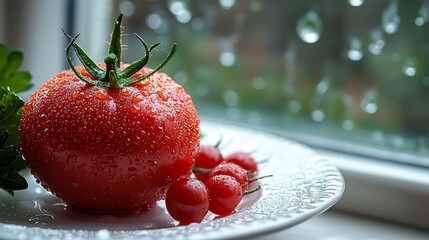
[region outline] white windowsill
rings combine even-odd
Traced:
[[[429,239],[429,208],[427,204],[429,200],[429,175],[427,169],[385,161],[375,160],[368,158],[324,150],[316,149],[321,155],[334,164],[340,169],[345,179],[346,187],[343,197],[334,207],[322,214],[291,228],[279,232],[254,238],[256,240],[274,240],[279,239],[298,240],[321,240],[336,239],[359,240],[363,239],[396,240],[408,239],[419,240]]]
[[[340,169],[344,177],[346,184],[345,192],[342,198],[333,208],[372,217],[373,217],[428,230],[429,226],[428,215],[429,217],[429,209],[428,205],[429,199],[429,173],[428,169],[422,167],[418,167],[392,162],[371,159],[367,157],[356,156],[324,150],[316,149],[321,155],[334,164]]]

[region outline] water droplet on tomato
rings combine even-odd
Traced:
[[[124,96],[130,96],[131,94],[131,92],[124,90],[122,90],[121,94]]]
[[[110,100],[110,97],[102,93],[98,92],[96,95],[97,99],[104,100]]]
[[[72,98],[78,99],[76,98],[79,98],[83,96],[83,93],[79,92],[74,94],[73,93]]]
[[[142,99],[142,98],[138,96],[133,96],[131,100],[132,103],[137,103],[143,100]]]
[[[130,111],[133,113],[138,113],[140,109],[140,107],[135,105],[133,105],[130,107]]]
[[[155,166],[159,163],[155,160],[149,160],[148,162],[149,166]]]
[[[148,105],[147,104],[145,108],[147,108],[145,109],[149,111],[152,110],[152,107]]]
[[[159,97],[164,101],[167,101],[168,99],[166,95],[161,91],[158,91],[156,92]]]
[[[30,104],[25,104],[23,107],[24,110],[27,111],[31,111],[33,108],[34,107]]]

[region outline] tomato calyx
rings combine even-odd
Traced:
[[[120,69],[122,48],[121,41],[121,25],[123,14],[121,13],[117,19],[112,34],[107,55],[104,60],[106,66],[105,70],[99,67],[76,42],[79,34],[74,37],[71,36],[63,30],[62,31],[69,43],[66,49],[66,58],[72,70],[76,75],[80,79],[88,84],[116,89],[119,89],[145,79],[149,77],[164,67],[173,57],[177,49],[177,44],[173,44],[170,51],[164,61],[151,71],[141,76],[133,78],[132,76],[146,66],[149,61],[149,58],[152,51],[162,43],[156,43],[149,47],[146,43],[136,32],[135,35],[144,47],[145,51],[144,57],[132,63],[123,70]],[[76,55],[81,62],[86,71],[93,77],[93,79],[85,76],[77,70],[75,65],[73,63],[71,55],[71,49],[73,49]]]

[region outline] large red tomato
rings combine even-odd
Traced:
[[[28,103],[24,106],[20,126],[20,137],[22,152],[28,167],[37,180],[46,188],[72,206],[82,209],[97,211],[123,211],[144,208],[165,196],[166,191],[170,184],[180,178],[189,176],[199,147],[199,120],[194,106],[189,95],[168,76],[145,67],[139,70],[129,70],[139,64],[123,65],[118,64],[120,52],[118,47],[119,30],[121,15],[113,32],[110,52],[104,64],[95,65],[85,56],[81,57],[86,68],[79,66],[58,74],[40,87],[29,99]],[[70,48],[74,48],[79,56],[83,51],[70,36],[66,35],[71,42],[66,52],[69,58]],[[147,62],[150,52],[156,46],[148,47],[139,37],[146,49]]]

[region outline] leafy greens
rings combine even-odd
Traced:
[[[14,196],[14,191],[28,188],[25,178],[18,173],[18,171],[25,168],[25,164],[20,152],[19,137],[18,127],[22,112],[21,108],[25,102],[16,94],[25,91],[32,87],[31,81],[31,74],[27,71],[20,71],[19,68],[23,61],[23,53],[15,50],[8,53],[6,46],[0,42],[0,188]]]

